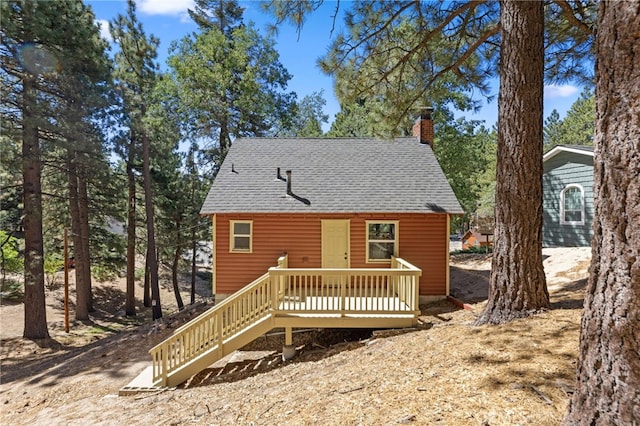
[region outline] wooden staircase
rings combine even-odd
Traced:
[[[394,258],[390,268],[360,269],[288,269],[285,255],[278,260],[278,266],[209,310],[179,328],[167,339],[150,350],[152,366],[144,387],[148,389],[177,386],[222,358],[275,328],[285,328],[287,336],[287,345],[291,344],[291,329],[302,327],[325,328],[385,328],[410,327],[416,325],[419,312],[418,299],[418,281],[422,271],[402,259]],[[122,389],[132,389],[137,386],[130,385]]]

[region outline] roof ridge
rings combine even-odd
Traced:
[[[410,139],[417,140],[416,136],[397,136],[388,139],[380,137],[374,136],[366,136],[344,137],[278,137],[258,136],[254,137],[250,136],[248,137],[240,137],[235,140],[239,140],[281,140],[316,140],[314,139],[323,140],[344,140],[348,139],[353,140],[364,140],[364,139],[384,141],[385,140],[406,139]]]

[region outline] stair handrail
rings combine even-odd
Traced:
[[[169,374],[187,364],[192,360],[214,349],[222,351],[224,342],[243,328],[262,319],[270,314],[273,306],[272,293],[272,283],[268,272],[251,283],[213,307],[175,330],[171,336],[149,350],[152,360],[153,383],[165,387]],[[287,261],[286,255],[278,259],[278,267],[286,267]]]

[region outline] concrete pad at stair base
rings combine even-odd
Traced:
[[[148,366],[135,378],[127,385],[119,389],[119,396],[123,396],[134,395],[139,393],[150,392],[155,392],[159,391],[166,390],[166,388],[155,386],[153,386],[153,366]]]

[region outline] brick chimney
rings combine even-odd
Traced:
[[[418,138],[420,143],[427,144],[433,149],[434,132],[434,127],[433,122],[431,116],[433,112],[433,108],[429,107],[425,107],[421,109],[420,116],[416,121],[413,127],[413,136]]]

